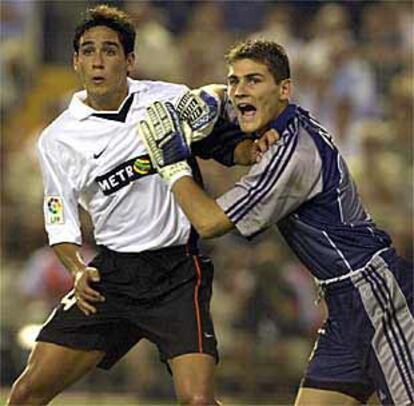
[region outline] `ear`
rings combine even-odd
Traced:
[[[127,73],[130,74],[135,68],[136,59],[135,54],[136,53],[132,52],[128,54],[126,59],[127,65]]]
[[[280,92],[279,93],[279,99],[282,101],[287,101],[290,99],[292,90],[292,84],[291,79],[284,79],[286,80],[282,80],[279,85]]]

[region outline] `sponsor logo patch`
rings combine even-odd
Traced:
[[[143,156],[137,157],[125,162],[108,172],[100,176],[95,179],[104,195],[109,195],[121,189],[139,178],[156,173],[156,171],[152,165],[148,154]]]
[[[135,172],[141,175],[145,175],[149,173],[150,172],[152,168],[151,163],[149,158],[138,158],[134,161],[133,168]]]
[[[46,220],[47,224],[64,224],[63,204],[62,199],[58,196],[46,196]]]

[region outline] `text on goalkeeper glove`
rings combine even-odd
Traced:
[[[221,101],[219,97],[206,91],[201,88],[201,89],[191,91],[184,94],[176,103],[176,110],[178,111],[180,120],[190,126],[191,132],[186,132],[187,142],[189,145],[193,142],[199,141],[208,136],[212,131],[220,115]]]
[[[190,167],[186,160],[160,168],[157,168],[158,172],[169,187],[171,189],[175,182],[181,178],[185,176],[192,176],[192,172]]]

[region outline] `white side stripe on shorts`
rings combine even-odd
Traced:
[[[356,283],[363,303],[375,331],[372,341],[372,345],[382,370],[394,402],[399,405],[407,404],[414,401],[414,364],[413,360],[414,348],[414,321],[405,298],[388,267],[387,263],[378,255],[370,268],[362,272],[365,284]]]

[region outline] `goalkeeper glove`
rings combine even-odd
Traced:
[[[220,95],[214,91],[211,86],[206,86],[206,87],[187,92],[182,96],[178,100],[175,107],[179,115],[180,121],[187,123],[191,131],[186,133],[186,137],[188,145],[201,140],[208,136],[212,131],[220,115],[221,107],[221,102]]]
[[[186,132],[184,128],[187,126],[187,133],[192,133],[187,124],[180,122],[178,113],[170,102],[155,102],[147,108],[146,119],[140,122],[138,129],[138,133],[145,145],[154,166],[169,186],[171,188],[174,183],[183,176],[191,176],[191,170],[186,160],[192,154],[186,138]]]

